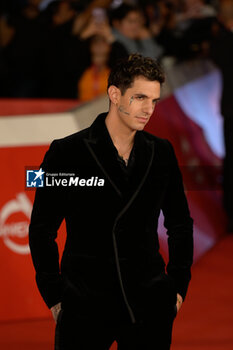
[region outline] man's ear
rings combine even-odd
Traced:
[[[108,89],[108,95],[111,102],[115,105],[117,105],[120,99],[121,94],[120,89],[113,85],[111,85]]]

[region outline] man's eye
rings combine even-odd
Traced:
[[[138,96],[137,99],[139,100],[143,100],[144,98],[144,96]]]

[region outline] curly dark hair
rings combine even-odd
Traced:
[[[163,70],[159,63],[155,60],[149,57],[145,57],[139,54],[132,54],[126,58],[119,61],[117,63],[112,69],[108,79],[108,89],[112,84],[120,89],[122,95],[124,95],[125,91],[133,85],[134,79],[140,76],[145,78],[150,81],[158,81],[161,85],[165,80],[165,75]]]

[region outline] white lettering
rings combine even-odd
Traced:
[[[7,223],[7,219],[13,214],[17,212],[21,212],[25,214],[28,219],[30,219],[32,207],[32,203],[24,193],[20,193],[16,195],[16,198],[9,201],[1,208],[0,213],[0,236],[2,236],[4,244],[12,251],[18,254],[29,254],[30,252],[28,243],[19,242],[15,242],[11,239],[14,236],[21,238],[25,238],[27,236],[29,223],[28,221],[15,222]]]
[[[46,186],[49,187],[54,185],[53,182],[53,176],[51,179],[51,183],[49,183],[49,179],[50,178],[46,177]]]
[[[97,177],[91,176],[93,177],[88,178],[87,180],[83,178],[75,177],[71,176],[69,179],[59,178],[50,177],[46,177],[46,182],[45,186],[50,187],[52,187],[57,186],[55,187],[62,186],[82,186],[80,187],[87,186],[104,186],[105,179],[100,179]]]
[[[59,186],[61,182],[61,179],[54,179],[56,185]]]
[[[68,182],[67,179],[62,179],[62,183],[61,181],[62,185],[63,186],[67,186]]]
[[[89,186],[93,186],[93,181],[94,177],[89,178],[86,182],[86,185]]]
[[[75,176],[75,174],[73,173],[59,173],[59,176]]]
[[[27,236],[28,235],[28,231],[29,223],[25,221],[24,222],[20,222],[9,224],[4,224],[4,225],[0,227],[0,236],[5,236],[3,237],[10,236],[15,236],[21,238],[23,238]]]
[[[79,184],[81,186],[85,186],[86,184],[86,180],[84,179],[80,179]]]
[[[71,177],[69,181],[69,186],[73,185],[77,186],[78,185],[79,177],[74,177],[76,178],[72,177]]]

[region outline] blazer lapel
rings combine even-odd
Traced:
[[[131,177],[130,186],[129,201],[132,197],[134,199],[146,180],[150,170],[154,156],[154,142],[146,139],[142,131],[136,132],[135,143],[135,164],[132,173]]]
[[[122,184],[121,186],[122,176],[121,169],[120,169],[117,158],[117,152],[113,144],[110,136],[105,125],[105,121],[106,113],[104,113],[99,115],[90,128],[89,138],[84,140],[88,149],[90,152],[93,158],[104,174],[112,186],[119,196],[123,197],[122,190],[121,192]]]
[[[84,140],[89,151],[96,162],[118,195],[125,198],[127,203],[133,201],[146,179],[151,166],[154,154],[154,142],[147,139],[142,131],[137,132],[135,138],[135,162],[129,186],[129,191],[127,191],[127,198],[122,192],[122,188],[125,188],[123,183],[125,180],[121,168],[117,159],[117,151],[113,144],[110,136],[105,125],[105,121],[106,113],[103,114],[99,115],[90,128],[89,136],[90,137]]]
[[[113,159],[114,158],[107,149],[107,147],[103,147],[102,143],[98,141],[95,142],[87,139],[85,139],[85,142],[93,158],[102,171],[106,178],[111,184],[114,189],[117,193],[118,195],[122,197],[122,193],[118,184],[120,179],[119,168],[118,164],[116,164],[117,160]]]

